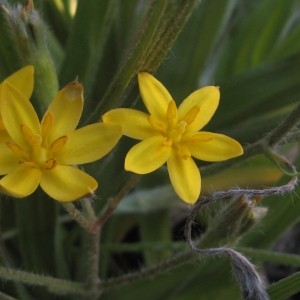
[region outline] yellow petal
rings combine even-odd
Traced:
[[[31,103],[17,89],[8,82],[4,82],[0,88],[0,107],[2,119],[4,126],[14,141],[26,147],[27,143],[25,139],[21,130],[22,125],[26,125],[35,134],[40,134],[40,126],[39,122],[38,117]]]
[[[15,87],[18,91],[22,93],[26,99],[30,99],[31,96],[33,91],[34,81],[34,68],[32,65],[28,65],[17,71],[4,80],[8,82]]]
[[[71,165],[88,163],[99,159],[108,153],[116,144],[120,138],[122,134],[121,127],[117,125],[112,124],[100,123],[96,123],[84,127],[70,133],[67,137],[67,141],[66,143],[56,156],[56,158],[59,162],[61,164]]]
[[[138,74],[139,87],[142,99],[150,114],[160,118],[165,119],[169,102],[172,101],[172,97],[164,86],[154,77],[151,74],[144,72]]]
[[[157,169],[163,165],[168,159],[170,155],[171,151],[171,146],[167,142],[165,137],[157,135],[144,140],[133,147],[131,149],[128,153],[125,159],[125,169],[139,174],[146,174],[151,172]]]
[[[180,156],[173,150],[172,153],[167,163],[169,175],[170,179],[175,191],[182,200],[189,204],[195,203],[198,198],[200,194],[201,184],[201,179],[199,170],[197,166],[191,157],[187,157],[184,159]]]
[[[16,170],[3,177],[0,181],[0,191],[1,191],[11,196],[18,198],[22,198],[27,196],[33,193],[37,188],[40,182],[41,176],[42,173],[40,169],[36,168],[22,167],[18,167]]]
[[[181,104],[178,109],[179,117],[179,121],[183,120],[187,117],[190,117],[190,113],[194,107],[199,107],[199,111],[193,122],[187,126],[186,130],[193,131],[197,131],[204,127],[208,123],[215,112],[217,108],[219,103],[220,93],[218,88],[213,86],[207,86],[196,91],[189,95]]]
[[[185,144],[188,148],[193,156],[198,159],[211,162],[223,161],[231,158],[239,156],[243,154],[243,149],[239,142],[225,135],[205,132],[200,132],[192,135],[191,138],[186,141]],[[202,136],[209,135],[210,139],[205,140]]]
[[[122,131],[123,135],[129,136],[129,137],[137,139],[142,140],[149,137],[154,135],[156,132],[150,125],[148,118],[149,118],[149,115],[143,112],[137,110],[124,108],[120,108],[118,109],[113,109],[108,112],[104,114],[102,118],[105,123],[111,123],[116,124],[122,127]]]
[[[44,172],[40,183],[42,188],[48,195],[54,199],[59,201],[64,202],[74,201],[86,196],[92,195],[98,186],[97,181],[92,177],[86,173],[74,167],[70,166],[57,165],[56,167],[48,171]]]
[[[0,143],[0,175],[4,175],[9,173],[16,169],[18,167],[19,163],[19,158],[15,155],[12,152],[9,148],[5,143]]]
[[[83,107],[83,88],[81,84],[77,82],[72,82],[66,86],[58,92],[49,106],[44,116],[45,116],[49,113],[53,114],[54,120],[54,127],[50,135],[49,139],[49,143],[53,142],[53,141],[62,136],[66,135],[77,127],[82,113]]]

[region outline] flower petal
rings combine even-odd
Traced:
[[[79,122],[82,113],[83,107],[83,88],[81,84],[77,82],[72,82],[67,85],[61,90],[57,93],[53,100],[50,104],[44,116],[45,116],[49,113],[53,114],[54,118],[54,127],[52,132],[49,138],[49,142],[52,142],[58,138],[65,135],[74,130],[77,126]]]
[[[87,195],[91,195],[97,189],[98,185],[97,181],[92,177],[86,173],[76,168],[71,166],[67,166],[57,165],[56,167],[48,171],[44,172],[40,183],[43,190],[51,197],[56,200],[64,202],[74,201],[79,199]]]
[[[137,139],[142,140],[149,137],[153,136],[156,132],[150,125],[149,120],[149,115],[143,112],[137,110],[124,108],[117,109],[113,109],[108,112],[104,114],[102,118],[105,123],[111,123],[116,124],[122,127],[122,131],[124,135]]]
[[[173,100],[167,89],[154,77],[151,74],[144,72],[138,74],[138,79],[140,92],[144,103],[150,114],[160,118],[165,119],[169,102]]]
[[[117,125],[112,124],[100,123],[96,123],[84,127],[74,131],[67,135],[67,141],[66,143],[56,156],[56,158],[59,162],[61,164],[71,165],[88,163],[99,159],[107,154],[116,144],[122,135],[121,127]]]
[[[37,188],[40,182],[41,177],[42,173],[40,169],[38,168],[18,167],[16,170],[3,177],[0,181],[0,191],[10,195],[17,198],[22,198],[27,196],[33,193]]]
[[[31,96],[33,91],[34,83],[34,68],[32,65],[28,65],[17,71],[5,79],[5,80],[15,87],[18,91],[22,93],[26,99],[30,99]]]
[[[195,133],[188,139],[186,139],[185,144],[188,148],[193,156],[198,159],[211,162],[223,161],[231,158],[239,156],[243,154],[243,149],[239,142],[225,135],[206,132],[198,132],[200,133]],[[211,138],[205,139],[202,138],[208,135]]]
[[[16,169],[18,167],[19,163],[19,158],[15,155],[12,152],[9,148],[5,143],[0,143],[0,175],[4,175],[9,173]]]
[[[197,131],[204,127],[208,123],[215,112],[217,108],[219,103],[220,93],[218,88],[213,86],[207,86],[196,91],[189,95],[181,104],[178,109],[179,117],[179,121],[184,120],[185,118],[192,109],[197,106],[200,108],[199,112],[192,123],[188,125],[186,130],[191,131]]]
[[[31,103],[17,89],[8,82],[4,82],[0,88],[0,96],[1,100],[0,103],[0,107],[3,124],[7,131],[14,141],[26,147],[27,143],[21,130],[21,126],[24,125],[28,126],[34,134],[40,134],[40,126],[39,122],[38,117]]]
[[[166,138],[162,136],[158,135],[157,136],[151,137],[144,140],[133,147],[131,149],[128,153],[125,159],[125,169],[139,174],[146,174],[151,172],[157,169],[163,165],[168,159],[170,155],[171,151],[171,146],[166,144]]]
[[[184,159],[180,156],[173,150],[172,153],[167,163],[169,175],[172,185],[175,191],[182,200],[189,204],[195,203],[198,198],[200,194],[201,186],[201,178],[199,170],[197,166],[191,157],[188,157]]]

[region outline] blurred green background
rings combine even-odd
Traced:
[[[34,64],[36,71],[33,102],[41,114],[57,90],[78,77],[85,87],[85,105],[82,124],[99,121],[102,114],[115,107],[137,107],[144,109],[139,98],[136,75],[140,71],[152,72],[167,88],[178,104],[194,90],[206,85],[220,86],[221,100],[217,112],[205,130],[223,133],[235,138],[247,148],[268,135],[300,102],[300,0],[204,0],[200,1],[144,0],[34,0],[35,11],[21,7],[26,1],[0,1],[0,80],[26,64]],[[170,187],[166,170],[162,169],[144,176],[139,184],[123,201],[102,231],[100,253],[100,274],[105,286],[101,299],[150,299],[188,300],[193,299],[240,299],[240,292],[227,259],[218,257],[172,261],[172,269],[159,267],[161,263],[187,250],[183,232],[185,222],[191,210],[177,198]],[[208,246],[232,245],[250,258],[269,287],[268,291],[271,299],[300,299],[300,296],[290,297],[300,291],[300,277],[298,273],[300,264],[299,224],[300,207],[297,189],[288,193],[263,199],[255,208],[248,208],[253,225],[242,233],[236,230],[237,222],[226,214],[230,209],[229,200],[208,206],[198,217],[193,233],[199,240],[199,245]],[[3,266],[80,282],[85,280],[86,240],[85,232],[73,221],[59,205],[39,191],[32,198],[16,200],[1,195],[0,225],[1,229],[0,259]],[[238,187],[257,189],[284,184],[290,179],[259,151],[224,166],[213,167],[199,161],[199,166],[203,168],[203,196],[215,191]],[[100,186],[93,204],[97,213],[104,208],[110,196],[115,195],[130,177],[123,169],[124,156],[134,142],[124,137],[115,150],[99,162],[88,165],[84,168],[100,181]],[[0,289],[5,299],[83,299],[76,294],[62,295],[42,287],[24,284],[18,281],[2,281]],[[299,130],[297,122],[275,149],[297,167],[299,163]],[[142,274],[131,281],[122,275],[140,270]],[[224,222],[223,233],[220,228],[215,222]],[[121,277],[120,284],[112,280]],[[277,285],[272,283],[286,277]],[[269,208],[267,212],[258,207]]]

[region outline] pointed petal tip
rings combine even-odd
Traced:
[[[193,197],[180,197],[182,201],[183,201],[187,204],[190,205],[194,205],[197,201],[199,197],[200,193],[199,192],[199,196],[198,194],[196,198],[195,196]]]
[[[16,74],[15,75],[19,74],[17,75],[26,74],[32,76],[34,75],[34,65],[27,65],[18,70],[14,73],[12,75]]]
[[[63,90],[65,94],[66,97],[70,100],[74,99],[75,100],[79,97],[83,98],[84,89],[82,84],[77,81],[72,81],[63,88]]]
[[[84,198],[94,198],[95,196],[95,192],[98,186],[96,188],[92,190],[92,189],[87,193],[80,196],[77,196],[75,199],[74,197],[68,198],[63,198],[57,199],[53,198],[53,200],[60,202],[65,202],[63,203],[69,202],[73,202],[78,201]]]
[[[40,184],[45,193],[49,195],[53,199],[57,201],[64,202],[72,202],[87,196],[88,195],[93,195],[94,191],[98,188],[98,183],[93,177],[77,168],[72,166],[61,165],[57,165],[56,167],[48,171],[43,173]]]
[[[156,79],[151,73],[145,72],[139,72],[138,75],[138,81],[140,85],[143,81],[148,80],[152,80],[152,79],[156,80]]]

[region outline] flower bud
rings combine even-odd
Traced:
[[[32,100],[41,113],[49,103],[58,89],[58,82],[55,68],[52,59],[48,50],[47,39],[48,32],[44,22],[41,18],[38,12],[34,9],[32,0],[29,0],[25,6],[18,4],[17,6],[13,7],[7,4],[1,5],[0,10],[1,18],[4,18],[7,26],[3,32],[4,36],[1,37],[1,41],[9,44],[9,48],[1,49],[7,52],[11,50],[13,54],[9,56],[9,53],[5,53],[4,57],[8,57],[9,61],[7,63],[11,71],[16,68],[26,65],[34,65],[35,69],[35,88]]]

